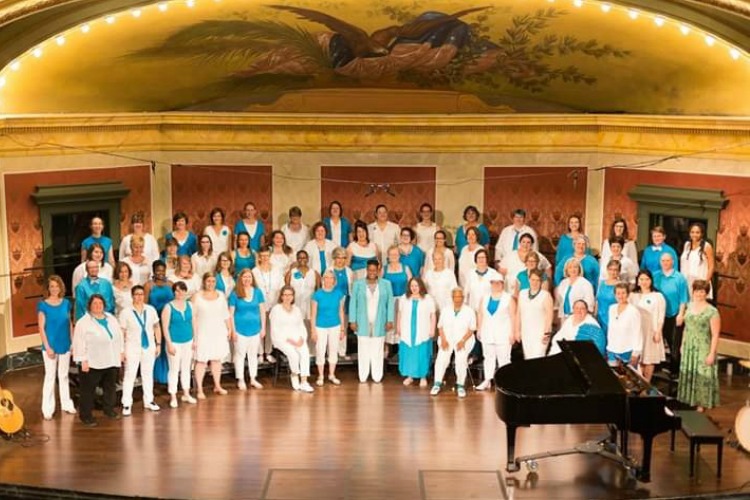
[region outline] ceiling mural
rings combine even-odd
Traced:
[[[91,22],[41,44],[0,75],[0,109],[5,113],[177,111],[455,113],[564,112],[750,115],[750,99],[738,95],[750,82],[750,62],[746,55],[699,31],[664,18],[603,3],[586,1],[512,0],[469,1],[385,0],[364,4],[361,0],[319,1],[176,0],[152,5]]]

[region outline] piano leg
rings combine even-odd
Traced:
[[[646,435],[642,435],[643,447],[643,453],[640,470],[638,472],[638,479],[643,482],[650,482],[650,470],[652,450],[652,445],[654,436]]]
[[[516,431],[517,427],[513,425],[506,425],[506,431],[507,453],[507,461],[506,472],[518,472],[520,468],[519,462],[515,460],[515,445]]]

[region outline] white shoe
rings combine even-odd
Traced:
[[[173,408],[178,408],[178,401],[175,395],[170,400],[170,407]]]
[[[54,415],[43,415],[44,420],[48,420],[46,421],[52,420],[53,416]]]
[[[464,387],[460,385],[457,388],[457,394],[459,398],[465,398],[467,395],[467,393]]]
[[[263,385],[256,380],[255,379],[251,379],[250,383],[251,387],[255,388],[256,389],[263,389]]]
[[[62,411],[69,414],[75,415],[77,412],[72,402],[68,405],[66,405],[62,407]]]
[[[155,403],[154,402],[150,402],[148,403],[144,403],[144,409],[146,409],[155,412],[160,411],[160,407]]]
[[[262,354],[259,354],[258,357],[258,364],[262,364],[264,363],[264,359]]]
[[[321,376],[317,378],[316,383],[317,386],[322,387],[324,384],[324,378]]]
[[[341,385],[341,381],[334,375],[329,375],[328,380],[335,385]]]
[[[491,381],[489,380],[484,380],[482,383],[477,386],[476,385],[476,390],[479,391],[484,391],[490,388]]]
[[[435,384],[430,391],[430,395],[433,396],[435,396],[439,394],[441,390],[441,384]]]
[[[314,389],[308,382],[304,382],[300,384],[299,389],[302,392],[309,393],[314,393]]]
[[[238,380],[238,384],[237,385],[239,390],[242,391],[247,391],[247,386],[245,381],[243,380]]]
[[[190,395],[191,394],[186,394],[181,397],[181,401],[191,404],[197,404],[197,399]]]
[[[132,407],[130,406],[123,406],[122,415],[125,416],[131,416],[132,412]]]
[[[269,354],[266,355],[266,359],[269,363],[273,364],[276,363],[277,360],[276,359],[273,355]]]
[[[296,375],[292,375],[291,378],[291,383],[293,390],[298,391],[301,387],[299,379],[300,378]]]

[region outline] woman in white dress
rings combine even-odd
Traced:
[[[285,284],[292,287],[295,293],[295,306],[302,312],[306,327],[309,333],[310,327],[311,298],[313,294],[321,285],[321,277],[315,270],[310,268],[308,264],[309,258],[306,251],[302,250],[297,253],[297,259],[296,263],[287,273],[285,277]]]
[[[644,377],[647,381],[651,380],[656,365],[666,360],[665,346],[663,339],[663,328],[666,312],[666,302],[664,296],[654,288],[652,274],[646,269],[639,271],[636,281],[636,286],[630,297],[630,302],[638,308],[641,314],[643,336],[643,350],[641,362],[641,370]]]
[[[357,220],[354,225],[354,239],[347,247],[347,264],[351,269],[354,274],[354,280],[364,279],[366,275],[367,262],[373,259],[379,260],[380,255],[375,244],[370,241],[367,226],[364,222]]]
[[[485,248],[479,243],[480,234],[479,230],[473,226],[466,229],[466,237],[467,243],[461,251],[458,261],[458,280],[459,284],[463,289],[465,286],[470,272],[474,270],[476,266],[474,258],[476,253],[480,250]]]
[[[294,390],[309,393],[313,393],[314,389],[308,381],[310,374],[310,353],[308,345],[308,334],[301,311],[295,304],[295,292],[291,286],[285,285],[280,292],[280,303],[273,306],[269,316],[271,325],[273,345],[283,353],[287,358],[291,374],[291,385]]]
[[[130,243],[131,251],[130,255],[119,261],[127,263],[130,267],[133,275],[132,279],[134,283],[144,286],[150,280],[152,271],[152,261],[144,254],[145,240],[140,235],[134,235],[129,239]]]
[[[212,240],[210,236],[203,234],[199,240],[198,251],[191,256],[191,261],[194,273],[201,278],[205,273],[215,271],[218,254],[214,250]]]
[[[208,363],[214,382],[214,394],[226,395],[227,391],[221,387],[221,380],[222,360],[229,356],[229,342],[232,326],[227,301],[224,295],[216,290],[216,276],[212,273],[207,273],[202,280],[202,289],[196,293],[192,300],[192,308],[195,324],[195,374],[198,400],[206,398],[203,388],[203,381]]]
[[[571,257],[565,264],[564,271],[564,278],[556,289],[556,305],[561,322],[572,314],[573,304],[578,300],[584,300],[587,304],[590,311],[593,311],[596,301],[593,287],[589,281],[584,278],[582,265],[575,257]]]
[[[100,267],[98,277],[106,280],[112,282],[114,273],[113,267],[108,263],[103,260],[105,255],[103,247],[99,243],[94,243],[89,247],[90,253],[90,259],[98,263]],[[77,285],[87,276],[86,269],[86,260],[75,268],[72,277],[72,290],[74,294]]]
[[[210,215],[211,224],[205,227],[203,234],[209,236],[212,242],[213,253],[217,255],[232,249],[232,232],[229,227],[225,224],[225,213],[222,208],[216,207],[211,210]]]
[[[428,271],[434,268],[433,256],[437,253],[441,253],[444,257],[444,264],[451,272],[455,272],[455,256],[453,250],[446,245],[447,237],[447,233],[441,229],[436,231],[433,237],[434,241],[434,246],[426,252],[425,259],[425,271]]]
[[[143,211],[136,211],[131,217],[131,228],[132,232],[124,237],[121,241],[119,248],[119,260],[123,260],[132,254],[131,240],[135,236],[142,238],[144,244],[143,253],[150,263],[159,259],[159,246],[155,237],[145,231],[145,215]]]
[[[256,286],[263,292],[263,296],[267,304],[275,304],[278,302],[279,292],[284,284],[284,275],[277,269],[273,267],[270,260],[271,252],[269,247],[264,247],[257,253],[258,259],[257,267],[253,268],[252,273]],[[272,354],[272,346],[271,335],[266,335],[263,340],[259,354],[259,362],[262,362],[262,356],[265,352],[265,359],[270,363],[275,363],[276,361]],[[266,311],[266,316],[270,311],[270,306]]]
[[[424,280],[428,294],[432,297],[436,304],[436,312],[438,313],[452,304],[451,293],[458,286],[455,275],[452,268],[447,268],[445,264],[446,259],[442,252],[438,252],[431,258],[435,268],[429,270],[425,273]]]
[[[225,251],[218,255],[216,267],[214,271],[217,279],[217,290],[221,291],[227,297],[229,297],[234,289],[236,284],[234,277],[234,273],[232,255],[230,251]]]
[[[307,253],[309,258],[310,266],[321,275],[332,265],[332,252],[337,246],[333,241],[326,239],[326,226],[321,222],[317,222],[312,227],[312,231],[313,239],[306,244],[304,249]]]
[[[542,272],[537,269],[530,272],[529,281],[529,288],[521,291],[518,298],[517,325],[515,329],[517,338],[522,344],[525,359],[544,357],[551,333],[553,317],[553,302],[551,294],[542,288]]]
[[[187,290],[187,299],[190,300],[195,293],[201,288],[201,278],[193,272],[193,270],[191,258],[186,255],[182,255],[178,259],[177,263],[178,267],[176,271],[171,276],[167,275],[168,278],[172,283],[181,282],[185,283]]]
[[[434,240],[435,234],[440,228],[434,221],[434,211],[432,205],[429,203],[423,203],[420,207],[418,215],[419,222],[415,225],[414,229],[416,234],[416,244],[422,251],[426,253],[436,245]]]
[[[641,316],[638,308],[629,302],[629,285],[625,283],[620,283],[615,286],[615,295],[617,302],[610,306],[607,333],[607,356],[610,364],[615,364],[619,362],[630,364],[637,368],[642,350],[643,340]]]
[[[603,240],[600,258],[600,262],[609,262],[612,257],[611,244],[614,239],[621,238],[623,241],[622,250],[622,254],[627,257],[633,262],[638,262],[638,252],[636,244],[630,237],[626,221],[621,218],[617,218],[613,221],[608,239]]]
[[[397,224],[389,220],[389,211],[385,204],[379,204],[375,209],[375,221],[368,226],[369,238],[376,246],[380,255],[381,264],[387,261],[388,249],[393,245],[397,245],[400,233],[400,228]]]
[[[502,276],[498,274],[491,281],[491,289],[489,294],[483,297],[477,316],[477,335],[482,344],[484,359],[484,381],[475,388],[481,392],[489,388],[496,369],[511,363],[511,349],[516,340],[515,332],[516,316],[516,303],[512,296],[504,290],[504,282]]]
[[[118,317],[121,311],[132,306],[132,289],[135,284],[132,279],[132,272],[130,266],[124,262],[118,262],[115,267],[115,279],[112,284],[115,301],[115,316]]]
[[[680,271],[688,282],[688,289],[692,291],[692,285],[695,280],[704,280],[711,284],[715,266],[715,259],[713,247],[705,238],[705,229],[702,223],[692,223],[689,229],[689,234],[690,240],[685,243],[680,259]],[[713,297],[711,289],[708,295],[709,299]]]
[[[288,245],[285,234],[279,230],[275,230],[270,234],[271,248],[270,262],[273,267],[283,275],[285,275],[293,263],[294,259],[293,249]]]

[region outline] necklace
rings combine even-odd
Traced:
[[[529,299],[529,300],[533,300],[541,293],[542,289],[541,286],[538,291],[536,293],[532,293],[531,289],[529,289],[529,295],[528,293]]]

